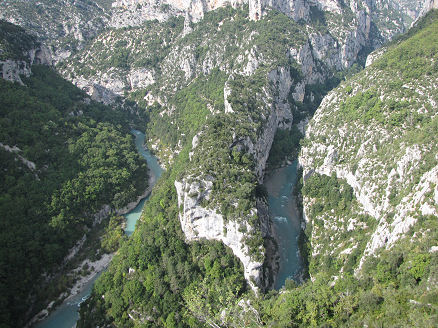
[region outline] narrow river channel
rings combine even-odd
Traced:
[[[101,272],[98,272],[84,287],[81,292],[66,301],[62,304],[44,320],[35,325],[36,328],[71,328],[75,326],[79,316],[78,312],[80,303],[87,299],[91,292],[95,280],[100,276]],[[132,130],[132,132],[135,137],[135,145],[137,150],[146,160],[151,174],[155,177],[154,181],[157,181],[163,171],[157,160],[148,150],[144,149],[144,145],[145,135],[137,130]],[[127,235],[131,235],[135,229],[135,225],[141,214],[143,207],[149,196],[147,196],[132,210],[124,216],[127,221],[125,232]]]
[[[269,173],[265,179],[265,185],[268,191],[269,197],[269,211],[274,223],[274,230],[279,244],[280,260],[280,268],[274,288],[279,289],[284,286],[286,279],[295,277],[299,272],[301,268],[301,262],[299,254],[297,241],[300,231],[300,220],[295,201],[292,194],[296,180],[297,166],[296,160],[292,164]],[[71,328],[75,326],[79,316],[78,310],[80,303],[87,299],[91,292],[95,280],[101,275],[100,271],[91,281],[87,283],[81,292],[73,297],[67,300],[55,311],[51,313],[49,317],[37,324],[35,328]],[[131,130],[135,137],[135,144],[138,151],[146,160],[151,173],[156,177],[155,182],[161,174],[162,170],[157,160],[149,151],[144,149],[144,143],[145,135],[137,130]],[[148,198],[147,196],[131,211],[125,215],[127,222],[125,233],[131,235],[135,229],[135,225],[140,216],[144,205]]]
[[[297,174],[297,160],[285,167],[272,171],[266,176],[264,184],[266,186],[268,193],[269,212],[273,221],[274,229],[274,233],[276,234],[279,248],[280,258],[280,265],[279,272],[276,278],[274,288],[279,289],[284,286],[286,279],[296,279],[302,265],[298,247],[298,239],[301,227],[301,223],[298,211],[294,197],[292,193],[296,182]]]

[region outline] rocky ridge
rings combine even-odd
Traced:
[[[34,37],[27,35],[23,29],[10,23],[4,21],[0,21],[0,26],[1,30],[0,34],[1,38],[0,49],[0,75],[3,79],[24,85],[19,75],[29,77],[31,73],[31,66],[35,64],[39,64],[52,66],[53,62],[50,50],[45,46],[39,42]]]
[[[253,289],[260,287],[264,289],[270,288],[273,281],[265,278],[273,277],[278,269],[276,249],[267,250],[273,257],[267,260],[268,266],[263,267],[264,251],[261,247],[262,257],[257,259],[251,255],[245,241],[256,227],[251,226],[250,219],[242,217],[226,220],[219,209],[206,207],[200,204],[204,201],[211,201],[214,177],[207,175],[200,175],[192,176],[185,176],[182,181],[174,181],[178,196],[178,203],[182,208],[180,215],[181,226],[188,241],[197,240],[201,238],[219,240],[232,249],[234,254],[242,261],[246,278]],[[291,110],[287,100],[292,83],[290,70],[282,68],[268,73],[269,82],[278,87],[276,96],[272,94],[273,90],[267,92],[262,96],[262,100],[266,107],[263,111],[268,116],[262,134],[254,140],[248,135],[234,135],[229,147],[250,154],[254,159],[255,165],[255,174],[261,184],[263,180],[263,173],[277,127],[289,128],[292,122]],[[257,217],[262,238],[273,237],[270,219],[266,209],[266,205],[262,200],[258,200],[248,212],[248,217]],[[203,135],[196,136],[192,144],[191,156],[199,156],[198,151],[203,154]],[[225,93],[226,112],[231,115],[236,113],[227,100],[227,91]],[[238,203],[240,199],[231,199],[232,202]],[[264,270],[273,270],[274,272],[264,272]]]
[[[221,9],[208,13],[185,15],[184,23],[179,18],[172,22],[173,27],[169,28],[169,17],[184,11],[173,12],[168,6],[169,16],[158,18],[164,23],[140,27],[133,27],[123,33],[113,30],[103,33],[65,65],[62,69],[66,76],[86,88],[95,98],[108,103],[117,95],[132,94],[138,102],[161,107],[160,113],[153,118],[154,122],[162,121],[174,130],[175,138],[171,143],[165,142],[161,131],[149,131],[150,147],[156,150],[165,164],[170,164],[187,143],[197,134],[198,146],[191,150],[192,161],[185,176],[175,182],[178,194],[179,203],[183,208],[179,218],[188,241],[203,238],[221,240],[231,247],[244,264],[246,277],[251,286],[269,287],[263,278],[263,257],[250,255],[245,238],[256,232],[255,226],[262,225],[268,228],[260,232],[263,239],[271,236],[267,218],[258,217],[258,209],[254,201],[246,214],[230,219],[223,213],[212,189],[217,178],[208,173],[209,168],[196,166],[198,152],[205,155],[203,119],[198,121],[199,129],[187,130],[177,118],[183,114],[180,103],[175,99],[175,93],[182,92],[194,81],[209,77],[216,70],[227,77],[227,82],[220,87],[224,95],[223,106],[208,100],[202,103],[208,110],[203,114],[207,118],[224,112],[231,117],[239,115],[240,110],[235,108],[229,98],[232,93],[251,92],[249,86],[236,91],[234,80],[243,77],[250,78],[260,75],[266,77],[265,87],[255,92],[261,116],[259,127],[242,134],[231,131],[228,147],[252,157],[256,167],[252,169],[258,183],[263,182],[263,171],[276,129],[290,127],[293,120],[290,109],[312,95],[306,92],[306,86],[324,82],[333,72],[351,67],[368,49],[376,48],[383,40],[371,13],[377,9],[369,4],[349,6],[333,1],[318,2],[294,1],[293,2],[262,4],[258,18],[250,9],[248,18],[258,22],[252,23],[232,9]],[[266,33],[262,30],[264,22],[280,16],[269,16],[268,6],[272,6],[291,17],[306,23],[285,35],[291,46],[287,47],[269,39],[274,45],[266,49]],[[132,13],[139,11],[151,13],[134,1],[120,1],[112,5]],[[162,35],[163,42],[152,50],[147,37],[150,33]],[[321,29],[317,27],[318,15],[323,15],[328,27]],[[160,53],[161,57],[150,58],[151,53],[141,53],[136,49],[146,49]],[[118,58],[126,58],[118,67],[104,68]],[[230,30],[237,27],[240,31],[230,43]],[[132,72],[139,72],[137,81],[146,81],[132,84]],[[240,202],[236,198],[227,200],[237,208]],[[142,21],[139,17],[128,20],[133,23]],[[286,24],[287,19],[282,18],[277,25]],[[286,65],[280,61],[292,63],[294,70]],[[258,222],[251,228],[250,221]],[[266,251],[260,246],[260,255]],[[121,56],[114,59],[113,53]],[[272,89],[269,85],[275,85],[277,89]],[[273,53],[272,48],[279,50]]]
[[[355,272],[359,275],[363,264],[369,256],[376,254],[383,248],[389,249],[414,228],[422,217],[438,215],[437,165],[438,161],[436,145],[431,134],[436,121],[437,95],[435,89],[437,85],[436,73],[432,73],[435,59],[429,48],[425,50],[425,61],[418,65],[423,66],[424,70],[412,68],[412,61],[420,61],[411,52],[417,42],[433,29],[432,24],[427,31],[415,36],[415,31],[405,43],[399,42],[376,54],[365,70],[327,95],[306,129],[306,141],[299,158],[305,180],[316,174],[329,176],[333,175],[350,185],[358,202],[352,213],[341,217],[327,211],[315,216],[312,211],[315,200],[308,197],[304,199],[304,204],[307,224],[313,227],[311,237],[314,254],[334,257],[349,254],[356,248]],[[330,247],[326,247],[323,234],[331,236]],[[355,239],[354,234],[360,228],[362,232],[362,240]],[[315,228],[321,221],[327,229],[323,231]],[[392,58],[404,52],[397,65]],[[407,68],[404,60],[411,61]],[[413,138],[415,134],[422,136]]]

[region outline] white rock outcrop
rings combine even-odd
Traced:
[[[12,146],[5,145],[2,143],[0,143],[0,147],[7,151],[11,153],[14,153],[18,159],[32,171],[35,171],[36,169],[36,165],[34,162],[30,161],[17,153],[21,152],[21,149],[16,146],[10,147]]]
[[[23,61],[6,60],[4,61],[0,61],[0,77],[4,79],[12,82],[16,82],[22,85],[24,85],[23,81],[21,80],[20,75],[24,76],[29,77],[31,73],[30,67],[27,62]]]
[[[246,279],[251,287],[255,290],[259,288],[265,289],[270,287],[273,282],[273,277],[278,269],[276,245],[268,245],[267,249],[261,251],[265,261],[256,260],[249,254],[246,239],[254,228],[249,223],[249,218],[244,217],[237,219],[225,219],[217,208],[207,208],[202,205],[203,201],[210,200],[214,179],[215,178],[208,176],[186,176],[180,181],[175,181],[175,187],[177,192],[180,211],[179,217],[182,229],[188,241],[205,239],[222,241],[225,245],[231,248],[233,252],[242,262]],[[277,127],[288,128],[292,125],[292,116],[290,106],[286,100],[293,83],[289,69],[279,68],[270,72],[268,76],[271,85],[275,86],[269,91],[265,87],[263,96],[268,114],[262,133],[254,141],[249,137],[233,140],[233,146],[240,150],[244,150],[253,156],[255,160],[255,172],[260,182],[263,182],[264,170]],[[256,208],[251,209],[249,216],[257,216],[261,233],[263,238],[272,237],[271,224],[266,205],[258,200]],[[224,92],[225,100],[225,112],[230,114],[235,113],[227,99],[231,93],[230,84],[226,83]],[[192,150],[190,159],[197,150],[200,140],[199,134],[192,139]],[[268,264],[267,266],[263,265],[264,261]]]
[[[420,14],[420,17],[424,15],[429,11],[433,9],[438,9],[438,0],[425,0]]]
[[[197,22],[204,17],[206,12],[230,5],[235,8],[248,4],[250,20],[260,20],[271,8],[282,12],[297,21],[300,20],[308,21],[310,19],[311,7],[316,7],[321,10],[341,14],[343,2],[336,0],[152,0],[117,0],[112,3],[113,11],[110,25],[117,28],[129,26],[140,26],[145,20],[153,20],[164,21],[173,16],[179,15],[184,16],[194,22]],[[358,6],[353,6],[354,12],[359,12]],[[364,2],[361,6],[369,7],[368,2]]]
[[[0,77],[6,80],[24,85],[23,81],[21,79],[20,75],[22,76],[29,77],[31,74],[31,66],[34,64],[46,65],[51,66],[53,63],[52,56],[50,51],[46,46],[40,45],[39,47],[30,49],[26,51],[25,56],[25,60],[17,60],[13,58],[8,59],[1,61],[0,59]]]
[[[131,90],[142,89],[140,88],[145,88],[155,83],[155,72],[152,70],[147,69],[143,68],[137,68],[139,69],[134,69],[129,72],[128,78]]]
[[[211,180],[205,180],[198,183],[189,183],[186,179],[180,182],[175,181],[175,186],[178,196],[178,203],[182,210],[179,216],[182,229],[188,241],[199,240],[203,238],[210,240],[216,240],[221,241],[227,246],[231,248],[235,256],[239,258],[243,265],[244,269],[244,274],[251,287],[255,289],[261,284],[261,271],[263,263],[255,261],[251,258],[244,240],[247,234],[252,228],[243,218],[242,222],[229,221],[225,221],[222,215],[215,210],[205,208],[200,205],[201,200],[208,199],[213,184]]]

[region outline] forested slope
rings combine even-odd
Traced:
[[[273,319],[282,326],[316,325],[325,324],[340,326],[435,327],[438,318],[437,287],[438,272],[437,235],[438,213],[437,164],[437,82],[438,12],[433,10],[405,35],[393,41],[379,53],[385,52],[363,71],[348,79],[326,96],[308,126],[300,155],[300,162],[303,167],[304,186],[302,190],[304,210],[307,224],[309,270],[312,280],[279,296],[269,309]]]
[[[435,91],[417,93],[418,97],[404,85],[414,84],[419,91],[434,86],[436,76],[435,57],[437,23],[437,13],[433,11],[405,36],[388,46],[385,54],[366,70],[348,79],[326,97],[310,124],[301,155],[306,180],[302,190],[306,216],[308,242],[305,246],[311,279],[299,286],[289,281],[281,292],[272,291],[266,294],[253,294],[242,279],[242,270],[232,257],[218,258],[218,252],[224,252],[221,245],[194,241],[186,245],[178,224],[175,192],[172,183],[189,159],[190,145],[182,149],[171,172],[167,173],[147,206],[141,223],[130,241],[123,246],[113,265],[98,282],[92,298],[82,309],[81,327],[90,327],[106,323],[118,326],[135,326],[198,327],[203,326],[256,327],[379,326],[401,327],[405,326],[434,327],[437,320],[437,250],[436,183],[427,179],[435,179],[436,155],[436,105],[428,105],[429,100],[436,101]],[[371,135],[385,130],[384,153],[380,153],[378,144],[381,138],[369,139],[369,149],[364,155],[377,150],[372,159],[362,159],[357,171],[366,172],[363,167],[382,159],[377,155],[392,152],[406,151],[408,142],[428,150],[422,160],[415,165],[409,177],[412,184],[404,183],[396,189],[405,194],[401,197],[394,196],[392,206],[405,203],[414,204],[413,214],[416,222],[388,246],[362,256],[366,245],[379,223],[379,219],[364,210],[361,197],[356,186],[351,186],[349,180],[321,169],[328,153],[321,150],[321,142],[332,143],[336,140],[354,142],[354,132],[340,133],[337,125],[356,130],[363,126]],[[368,97],[363,102],[355,100],[360,91],[365,93],[367,88],[379,90],[389,98],[392,92],[403,93],[407,103],[400,104],[384,97]],[[338,151],[331,165],[354,165],[355,162],[340,156],[356,156],[344,147],[337,146]],[[407,199],[411,190],[415,193],[420,187],[423,191],[420,198]],[[389,165],[398,158],[385,156],[383,163]],[[399,214],[395,212],[381,220],[395,220]],[[316,144],[312,140],[317,132],[319,136]]]
[[[55,296],[69,285],[66,278],[57,285],[50,283],[53,274],[65,265],[64,259],[70,248],[90,230],[96,222],[94,214],[102,210],[106,204],[117,209],[136,199],[147,187],[147,167],[136,151],[130,134],[127,114],[115,111],[101,104],[91,101],[85,93],[60,77],[51,67],[31,64],[29,53],[36,53],[32,47],[38,48],[38,42],[20,28],[1,21],[0,28],[1,32],[2,66],[4,70],[13,62],[18,62],[17,67],[27,67],[28,78],[24,74],[19,78],[23,86],[0,78],[0,154],[1,158],[0,189],[0,268],[1,276],[0,285],[1,323],[5,326],[20,326],[40,306],[38,302]]]

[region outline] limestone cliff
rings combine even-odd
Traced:
[[[316,173],[328,176],[334,175],[349,185],[355,193],[351,209],[340,214],[339,208],[331,210],[315,210],[315,199],[305,196],[304,203],[307,222],[312,228],[311,239],[314,256],[327,256],[341,258],[355,251],[355,272],[360,275],[360,270],[367,257],[375,254],[382,248],[389,249],[410,231],[414,231],[423,217],[438,215],[438,167],[437,146],[430,128],[436,123],[437,94],[434,90],[438,84],[436,72],[432,73],[436,54],[423,62],[419,57],[410,55],[423,42],[431,42],[433,35],[427,41],[424,37],[434,29],[437,22],[429,24],[427,32],[416,34],[412,32],[408,38],[380,52],[363,72],[346,82],[326,96],[307,128],[305,142],[300,155],[300,160],[305,181]],[[412,68],[413,62],[422,61],[423,70]],[[396,65],[391,61],[401,54]],[[353,236],[359,229],[362,234]],[[325,230],[318,228],[323,223]],[[408,60],[410,66],[404,66]]]
[[[263,200],[258,200],[254,202],[246,217],[225,218],[219,206],[211,205],[213,199],[212,194],[214,177],[207,174],[187,175],[180,181],[175,181],[179,205],[181,210],[180,217],[181,226],[188,241],[197,240],[202,238],[219,240],[232,249],[234,254],[240,259],[244,267],[245,277],[253,289],[262,288],[263,290],[271,287],[273,277],[278,269],[276,245],[268,243],[265,248],[260,246],[259,254],[250,254],[247,242],[254,230],[258,229],[263,239],[273,238],[270,219]],[[286,100],[293,82],[288,69],[280,68],[269,72],[268,77],[269,82],[278,87],[273,94],[274,89],[266,88],[262,97],[265,107],[263,111],[267,117],[261,133],[255,139],[249,135],[234,135],[229,147],[239,152],[243,152],[252,156],[255,164],[254,173],[259,182],[263,181],[263,172],[277,127],[287,128],[291,126],[292,120],[291,110]],[[191,156],[199,156],[198,151],[202,157],[204,145],[202,141],[205,137],[201,134],[194,137]],[[237,109],[233,110],[226,97],[231,93],[225,92],[225,99],[228,104],[227,114],[232,116],[236,114]],[[231,200],[237,204],[241,201],[236,198]],[[258,223],[254,225],[250,223],[254,218]],[[264,257],[269,252],[269,258]]]
[[[301,19],[305,20],[309,20],[309,9],[310,5],[317,6],[326,10],[340,10],[339,4],[335,1],[279,0],[235,0],[231,1],[225,0],[216,1],[208,0],[162,0],[158,1],[142,0],[117,0],[112,5],[114,10],[111,25],[116,27],[129,26],[140,26],[144,21],[156,19],[160,21],[164,21],[175,15],[188,15],[189,19],[194,22],[198,22],[203,17],[206,12],[230,5],[234,8],[247,5],[249,9],[249,17],[253,20],[259,20],[264,16],[269,8],[273,8],[297,20]]]
[[[20,75],[28,77],[31,75],[31,66],[34,64],[40,64],[47,65],[51,66],[53,63],[50,52],[45,46],[41,46],[35,49],[30,49],[27,54],[28,60],[17,61],[12,59],[0,60],[0,75],[3,79],[8,80],[13,82],[17,82],[24,85],[20,77]]]
[[[247,5],[250,19],[255,20],[259,20],[271,9],[277,10],[296,20],[310,21],[313,8],[320,10],[337,14],[341,14],[346,5],[355,13],[365,9],[368,14],[377,9],[384,9],[391,12],[397,10],[413,19],[417,18],[420,13],[422,7],[422,1],[413,1],[417,5],[410,4],[406,4],[402,1],[350,1],[346,2],[338,0],[231,0],[233,1],[223,0],[216,1],[208,0],[161,0],[157,1],[143,0],[117,0],[112,3],[113,8],[112,13],[111,25],[118,28],[126,26],[140,26],[144,21],[157,19],[159,21],[164,21],[176,15],[182,15],[188,17],[191,21],[196,22],[203,18],[206,12],[230,5],[235,8]],[[429,6],[429,3],[423,5],[425,7]]]
[[[30,77],[31,73],[31,66],[35,64],[46,65],[52,66],[53,62],[50,50],[45,46],[36,40],[36,38],[25,33],[24,29],[4,21],[0,21],[0,28],[2,31],[2,40],[0,44],[0,77],[4,79],[24,85],[20,76]]]

